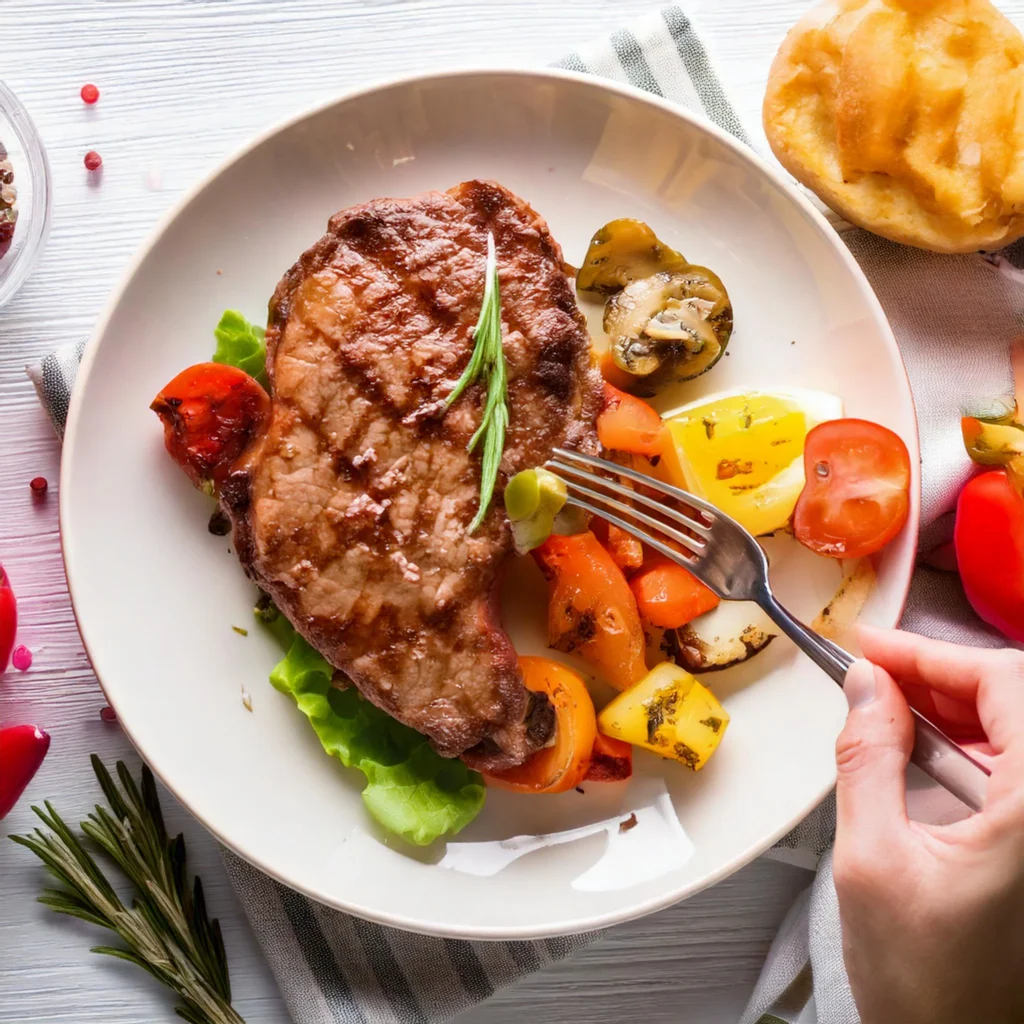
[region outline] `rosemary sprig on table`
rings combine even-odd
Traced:
[[[473,332],[474,348],[470,361],[446,402],[446,408],[450,407],[468,386],[481,377],[486,379],[486,398],[482,420],[466,448],[472,453],[482,438],[480,501],[477,513],[469,527],[469,533],[474,532],[484,519],[492,501],[509,420],[507,397],[507,366],[502,343],[501,326],[501,303],[493,233],[489,233],[485,271],[485,285],[481,311]]]
[[[47,801],[44,810],[32,808],[50,832],[37,828],[32,835],[9,837],[33,852],[65,888],[45,890],[38,900],[56,911],[113,930],[128,946],[96,946],[92,951],[135,963],[177,994],[184,1003],[175,1012],[191,1024],[245,1024],[232,1005],[226,956],[218,921],[209,919],[200,879],[196,877],[190,891],[187,880],[185,843],[181,834],[172,840],[167,834],[152,773],[143,766],[140,789],[123,762],[116,763],[120,789],[95,753],[91,762],[110,809],[99,805],[81,825],[82,832],[112,859],[133,884],[136,893],[130,909],[123,904],[92,854]]]

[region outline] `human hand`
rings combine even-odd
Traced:
[[[1024,1021],[1024,654],[1013,650],[977,650],[905,633],[862,628],[860,635],[865,658],[850,668],[844,688],[852,710],[837,743],[837,831],[833,862],[848,976],[863,1024],[1019,1024]],[[978,724],[987,738],[992,772],[982,812],[944,827],[908,821],[904,775],[913,743],[913,720],[902,690],[896,679],[921,711],[936,711],[962,731]],[[931,708],[922,707],[919,697],[930,690]]]

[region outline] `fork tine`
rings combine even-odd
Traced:
[[[564,481],[570,492],[576,491],[592,499],[600,502],[612,509],[625,515],[636,519],[668,536],[695,554],[700,554],[705,546],[704,542],[682,533],[666,523],[614,499],[571,480]],[[602,513],[603,519],[609,517]],[[584,473],[588,478],[592,475]],[[631,526],[630,532],[636,528]]]
[[[573,450],[557,448],[552,452],[554,456],[568,462],[574,462],[601,470],[609,471],[671,497],[705,514],[713,521],[723,515],[713,505],[691,493],[626,467]]]
[[[596,483],[613,492],[632,499],[637,503],[668,516],[678,523],[706,538],[710,536],[710,527],[687,516],[676,509],[625,486],[612,479],[600,476],[585,469],[565,464],[553,458],[546,465],[553,471],[568,474],[589,482]],[[608,468],[612,470],[616,468],[615,464],[608,463]],[[653,525],[648,517],[643,519],[649,524]],[[659,528],[666,524],[658,521]]]
[[[653,549],[689,571],[719,596],[721,596],[715,586],[704,578],[700,559],[688,557],[658,540],[636,526],[577,497],[570,492],[566,502],[592,515],[598,516],[617,526]]]

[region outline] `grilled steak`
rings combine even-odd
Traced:
[[[551,732],[524,688],[513,648],[497,619],[498,574],[513,545],[499,492],[511,474],[544,462],[557,444],[595,449],[594,423],[602,395],[588,336],[557,246],[544,222],[526,203],[496,183],[473,181],[406,200],[379,199],[332,216],[325,236],[302,256],[280,283],[270,304],[267,367],[274,391],[270,427],[235,469],[223,491],[224,506],[233,519],[237,549],[249,575],[267,591],[296,628],[373,703],[429,737],[441,753],[493,770],[521,763]],[[479,530],[466,534],[479,500],[480,456],[465,449],[481,418],[485,389],[473,385],[446,412],[445,401],[471,356],[473,327],[481,307],[488,230],[494,232],[501,290],[504,348],[508,363],[510,422],[495,501]]]

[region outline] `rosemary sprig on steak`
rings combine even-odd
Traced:
[[[446,402],[446,408],[450,407],[468,386],[481,377],[486,378],[487,396],[481,423],[466,447],[472,452],[482,438],[483,443],[479,508],[467,531],[472,534],[483,521],[492,500],[509,420],[507,397],[507,369],[501,334],[501,303],[493,233],[489,233],[485,272],[485,287],[481,311],[473,332],[474,348],[470,361]]]

